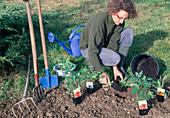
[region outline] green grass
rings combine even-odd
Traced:
[[[170,8],[168,7],[170,3],[168,0],[134,0],[138,14],[138,18],[127,20],[126,22],[126,26],[132,29],[135,33],[134,40],[133,44],[130,50],[126,64],[127,71],[132,75],[130,71],[130,62],[136,54],[144,53],[148,53],[153,56],[160,60],[160,75],[170,77],[169,72],[170,74],[170,53],[169,55],[170,45],[169,27],[170,25]],[[70,58],[74,63],[78,63],[76,70],[80,70],[84,66],[86,66],[84,62],[84,58],[71,57],[64,49],[55,42],[53,43],[49,42],[47,36],[49,32],[53,32],[56,37],[62,42],[67,41],[70,34],[77,26],[81,25],[85,25],[88,19],[94,14],[101,11],[105,10],[108,0],[105,1],[101,0],[92,0],[94,1],[86,0],[53,0],[49,1],[43,0],[41,2],[42,8],[42,15],[44,23],[44,28],[46,39],[48,61],[51,75],[57,75],[52,69],[57,62],[60,57]],[[23,67],[28,64],[27,63],[19,68],[13,70],[10,75],[4,72],[0,78],[1,83],[0,86],[0,101],[3,102],[11,99],[20,98],[23,92],[25,84],[25,81],[27,70]],[[39,77],[41,78],[45,76],[44,66],[43,61],[43,55],[42,51],[40,38],[39,29],[36,28],[34,32],[36,37],[38,52]],[[37,20],[36,15],[38,18],[37,13],[36,0],[30,2],[31,10],[34,15],[33,22]],[[31,80],[29,88],[30,93],[34,86],[34,77],[33,68],[31,64]],[[112,71],[109,67],[105,67],[105,69],[110,75],[113,79]],[[6,1],[0,1],[3,3],[7,4],[10,2]],[[19,2],[19,3],[24,5],[24,2]],[[35,25],[38,26],[38,24]]]

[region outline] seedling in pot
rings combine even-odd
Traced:
[[[70,69],[75,68],[76,65],[72,63],[69,59],[64,59],[63,57],[61,58],[60,58],[62,65],[60,65],[60,69],[63,71],[66,70],[72,70]]]
[[[54,72],[55,70],[58,75],[58,76],[67,77],[65,76],[70,76],[71,75],[71,71],[73,71],[76,67],[76,65],[72,63],[69,59],[64,59],[63,57],[61,58],[60,59],[61,62],[60,63],[55,65],[53,68]]]
[[[74,93],[73,103],[76,105],[81,103],[82,102],[81,95],[80,88],[77,88],[73,91]]]
[[[73,101],[75,104],[79,104],[82,100],[81,99],[81,97],[79,97],[75,96],[74,92],[76,89],[76,92],[78,87],[79,89],[83,86],[85,86],[86,78],[92,78],[93,76],[93,74],[89,73],[88,72],[88,68],[84,68],[79,71],[77,72],[72,71],[74,72],[71,72],[71,76],[69,76],[65,77],[64,81],[63,81],[65,85],[64,86],[66,89],[66,93],[70,95],[71,95],[72,99],[73,97]],[[77,92],[76,95],[78,94],[79,95]]]
[[[78,72],[79,73],[72,72],[72,75],[70,76],[65,77],[65,80],[63,81],[65,85],[64,86],[66,89],[66,93],[70,95],[72,98],[74,104],[76,104],[76,105],[81,103],[82,102],[80,90],[81,86],[80,88],[80,73]]]
[[[119,83],[121,79],[120,77],[117,77],[116,80],[115,79],[111,85],[111,87],[112,87],[116,90],[122,92],[123,92],[123,90],[121,86],[120,87]]]
[[[142,106],[140,105],[144,104],[143,105],[143,106],[147,106],[146,104],[148,99],[149,101],[149,98],[153,98],[154,97],[154,93],[152,89],[149,88],[152,86],[153,86],[152,83],[153,79],[151,78],[146,78],[146,76],[143,76],[143,71],[142,71],[139,73],[136,72],[135,74],[136,76],[135,78],[131,78],[129,79],[130,83],[130,86],[132,86],[132,90],[133,89],[131,94],[133,94],[137,93],[137,101],[145,100],[145,102],[141,102],[143,103],[138,106]],[[141,107],[139,107],[140,116],[141,115],[146,115],[148,112],[148,107],[144,107],[145,109],[140,110],[142,109],[140,109]]]
[[[131,85],[131,84],[128,78],[126,76],[123,80],[119,81],[119,83],[121,86],[123,90],[123,91],[127,91],[127,87]]]
[[[88,94],[89,93],[93,93],[94,91],[94,87],[93,82],[86,82],[86,86]]]
[[[146,100],[141,100],[139,101],[138,102],[139,110],[139,114],[142,115],[144,115],[148,113],[148,105]]]
[[[156,90],[157,96],[157,100],[158,102],[162,102],[165,100],[163,99],[167,99],[166,98],[169,93],[169,91],[164,88],[165,83],[166,83],[167,76],[166,76],[162,78],[162,76],[159,76],[161,77],[153,82],[155,88],[157,88],[157,92]]]
[[[99,78],[103,77],[100,72],[94,72],[92,73],[87,73],[85,76],[87,79],[86,83],[87,93],[94,93],[95,89],[97,89],[97,84],[96,86],[97,82],[96,80]]]
[[[65,77],[64,81],[63,79],[64,85],[64,86],[66,89],[66,93],[70,95],[72,97],[74,97],[74,92],[73,91],[77,88],[81,88],[80,84],[83,83],[85,83],[85,78],[82,78],[81,76],[81,72],[72,72],[72,75],[70,76]]]
[[[164,100],[165,93],[165,89],[159,88],[157,88],[157,101],[159,102],[163,102]]]
[[[116,90],[120,92],[126,91],[126,89],[130,84],[127,77],[125,77],[122,81],[120,77],[118,77],[112,84],[111,86]]]

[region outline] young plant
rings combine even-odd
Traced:
[[[170,92],[166,89],[164,88],[166,81],[167,83],[166,79],[168,79],[168,76],[164,76],[163,79],[161,75],[160,78],[155,80],[153,83],[153,86],[158,89],[158,88],[163,89],[165,89],[164,96],[163,94],[164,98],[165,100],[166,98],[169,93]]]
[[[96,72],[94,73],[90,73],[88,70],[88,68],[84,68],[82,69],[78,72],[72,72],[70,71],[71,72],[71,76],[69,76],[65,77],[64,81],[63,81],[65,84],[64,88],[65,86],[67,90],[66,93],[71,95],[73,98],[73,90],[75,90],[77,88],[82,88],[80,87],[85,86],[85,83],[87,79],[92,80],[92,81],[99,77],[100,77],[100,73]],[[68,73],[69,71],[69,70],[67,71]]]
[[[98,79],[103,77],[101,73],[99,72],[95,72],[91,73],[88,73],[86,77],[85,76],[86,80],[86,85],[87,91],[88,93],[92,93],[96,90],[100,88],[99,80]]]
[[[118,77],[116,80],[110,82],[109,85],[110,86],[111,84],[111,87],[120,92],[122,92],[127,89],[125,88],[129,86],[129,81],[126,81],[129,79],[125,77],[122,81],[121,78]]]
[[[130,82],[126,76],[124,79],[119,82],[121,86],[122,87],[126,88],[126,87],[130,86]]]
[[[70,76],[72,70],[73,71],[76,67],[76,65],[72,63],[69,59],[64,59],[63,57],[59,59],[61,60],[58,61],[58,65],[57,63],[53,68],[53,70],[57,72],[58,76],[67,77],[65,76]]]
[[[80,83],[79,77],[80,77],[81,72],[76,72],[78,73],[72,72],[72,75],[70,76],[66,76],[64,80],[63,81],[65,84],[64,88],[65,87],[67,89],[66,93],[70,95],[71,95],[72,98],[74,96],[73,91],[74,90],[77,88],[81,88]],[[84,81],[81,82],[84,83],[85,79]]]
[[[143,71],[142,71],[138,73],[137,72],[135,73],[136,77],[128,79],[130,80],[130,86],[132,86],[132,90],[133,89],[131,94],[133,94],[137,93],[137,101],[142,100],[149,100],[147,99],[152,98],[154,97],[154,93],[152,89],[150,89],[152,85],[153,78],[146,78],[145,74],[143,77]]]
[[[71,69],[76,67],[76,65],[72,63],[69,59],[66,59],[62,57],[61,59],[60,57],[61,63],[61,65],[59,67],[60,70],[64,71],[65,70],[69,70],[67,71],[71,70]]]
[[[66,73],[69,73],[70,71],[71,75],[72,76],[69,76],[65,77],[64,81],[63,82],[67,85],[63,86],[66,87],[67,91],[65,92],[70,95],[71,95],[72,98],[74,96],[73,91],[74,90],[77,88],[81,88],[81,84],[85,84],[87,74],[86,76],[86,74],[88,69],[86,68],[81,69],[79,72],[75,72],[71,71],[67,68]]]
[[[139,114],[142,115],[146,115],[148,113],[148,109],[147,100],[149,100],[149,98],[153,98],[154,97],[154,93],[152,89],[149,89],[153,86],[152,83],[153,79],[151,78],[147,78],[145,77],[147,76],[143,75],[143,71],[142,71],[138,73],[137,72],[135,73],[136,77],[128,79],[130,80],[130,86],[132,86],[132,90],[133,89],[131,94],[137,93],[137,99],[136,99],[138,103],[139,109]]]

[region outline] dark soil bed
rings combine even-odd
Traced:
[[[30,117],[34,117],[55,118],[166,118],[170,117],[170,98],[168,98],[162,103],[160,103],[156,101],[156,96],[153,100],[149,100],[149,111],[147,115],[141,116],[139,115],[138,106],[136,102],[135,101],[135,95],[128,94],[131,92],[131,88],[128,88],[127,91],[121,92],[119,92],[114,89],[110,87],[108,91],[105,90],[101,88],[93,93],[93,94],[86,93],[84,88],[82,92],[83,93],[85,93],[81,96],[83,96],[83,100],[81,104],[75,105],[73,102],[71,97],[65,93],[65,89],[61,86],[60,86],[56,88],[55,88],[50,92],[46,94],[45,99],[42,100],[40,104],[39,102],[38,105],[39,109],[40,107],[41,113],[37,112],[36,114],[35,109],[33,114],[28,116]],[[14,117],[12,112],[11,109],[12,105],[21,100],[14,100],[6,103],[1,104],[0,109],[0,117],[5,118],[9,118]]]

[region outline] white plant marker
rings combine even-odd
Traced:
[[[86,82],[86,87],[89,88],[93,88],[91,89],[95,88],[93,86],[93,82]]]
[[[157,88],[157,95],[162,96],[166,95],[165,94],[165,89],[159,88]]]
[[[77,98],[81,96],[80,88],[76,88],[78,89],[73,90],[74,94],[74,98]]]
[[[109,90],[109,85],[102,85],[102,88],[105,90]]]
[[[146,100],[140,100],[142,101],[138,101],[139,109],[140,110],[144,110],[148,109],[147,102]]]

